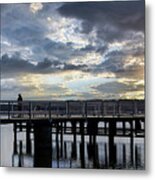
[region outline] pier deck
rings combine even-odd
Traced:
[[[53,120],[85,120],[98,119],[102,120],[115,119],[119,120],[119,119],[123,120],[136,119],[134,120],[144,119],[145,113],[145,109],[144,100],[105,100],[107,101],[99,100],[90,100],[88,101],[23,101],[23,102],[19,104],[19,102],[15,101],[0,101],[0,120],[10,120],[16,120],[20,121],[31,120],[44,120],[42,119],[48,120],[46,119]],[[20,105],[20,109],[19,111],[19,107]]]

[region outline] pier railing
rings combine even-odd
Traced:
[[[32,119],[35,118],[42,118],[42,117],[51,119],[54,117],[60,117],[58,118],[64,117],[68,118],[75,117],[123,117],[144,116],[145,112],[145,104],[144,100],[94,100],[91,100],[87,101],[23,101],[19,103],[18,101],[0,101],[0,119],[26,118]]]

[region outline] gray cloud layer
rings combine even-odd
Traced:
[[[10,57],[6,54],[2,56],[1,63],[2,77],[7,77],[10,73],[10,76],[14,76],[24,73],[22,74],[29,73],[37,73],[44,74],[56,72],[66,70],[82,70],[87,68],[87,66],[85,65],[75,65],[62,62],[54,60],[45,59],[41,62],[39,62],[36,64],[31,63],[31,61],[28,61],[21,58],[19,54],[16,54],[11,57]]]
[[[66,62],[73,57],[79,56],[83,56],[86,52],[97,52],[102,55],[106,54],[107,59],[110,59],[104,63],[102,69],[111,66],[111,60],[112,58],[116,58],[115,63],[114,72],[120,66],[120,62],[122,58],[122,53],[131,54],[134,56],[138,56],[144,53],[144,47],[134,47],[134,44],[143,42],[145,40],[140,35],[136,35],[135,32],[144,32],[144,1],[125,1],[121,2],[117,1],[118,2],[95,2],[65,3],[45,4],[42,10],[36,15],[29,12],[29,4],[23,4],[1,5],[2,13],[2,37],[4,37],[17,47],[16,51],[18,50],[18,46],[25,48],[28,47],[31,51],[31,58],[38,62],[44,63],[44,58],[60,61],[60,65],[62,61]],[[97,34],[97,44],[94,46],[90,44],[78,50],[74,48],[72,42],[68,43],[58,42],[53,41],[44,36],[49,31],[47,27],[43,18],[47,18],[53,10],[55,6],[58,8],[58,12],[63,16],[76,18],[82,20],[82,29],[78,30],[81,33],[89,34],[95,27],[95,31]],[[130,44],[126,46],[131,46],[130,51],[124,53],[124,49],[120,51],[118,56],[116,56],[115,51],[107,54],[108,49],[111,42],[116,41],[123,41],[128,40]],[[6,52],[1,52],[7,54],[10,47],[4,45],[4,49],[2,43],[2,49],[6,50]],[[28,68],[29,64],[28,62],[18,62],[21,63],[26,63],[25,68]],[[12,55],[16,52],[12,53]],[[21,53],[22,56],[22,50]]]
[[[89,33],[92,29],[93,27],[97,27],[98,37],[102,38],[107,41],[112,41],[112,40],[125,38],[126,31],[130,30],[137,31],[144,31],[144,1],[116,1],[114,2],[102,2],[98,3],[94,2],[67,3],[63,5],[63,6],[59,8],[59,12],[63,15],[69,17],[79,18],[79,19],[83,20],[83,27],[82,32],[85,33]]]
[[[94,75],[104,73],[113,73],[116,78],[127,78],[143,80],[144,78],[144,30],[145,20],[144,1],[140,0],[138,1],[124,1],[102,2],[91,2],[57,3],[44,3],[42,9],[34,14],[30,10],[30,4],[5,4],[1,5],[1,51],[1,61],[2,78],[10,78],[29,73],[40,74],[44,74],[67,71],[68,70],[77,70],[90,73]],[[121,92],[130,91],[136,91],[135,87],[117,82],[112,82],[108,84],[101,84],[93,89],[99,92],[105,91],[112,94],[117,91]],[[91,60],[92,52],[96,58],[99,54],[100,61],[93,63],[83,63],[88,53]],[[72,30],[61,35],[61,31],[73,25],[75,26]],[[81,96],[89,98],[92,94],[84,92]],[[70,33],[74,33],[66,41],[62,38],[66,38],[68,34],[71,35]],[[53,38],[55,31],[59,32],[55,38]],[[28,88],[33,89],[33,87],[23,87],[21,84],[21,89]],[[57,29],[54,29],[54,25],[50,25],[56,23]],[[83,40],[83,44],[81,45],[79,40]],[[142,89],[139,85],[136,89]],[[75,63],[75,58],[77,62],[82,62],[82,63]],[[14,84],[14,88],[19,89]],[[73,23],[72,21],[69,20],[77,20]],[[59,25],[63,26],[58,29]],[[80,46],[76,47],[79,42]],[[90,62],[88,58],[86,62]],[[3,90],[5,92],[5,86]]]

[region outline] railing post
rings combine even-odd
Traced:
[[[56,115],[58,118],[59,114],[59,107],[57,103],[56,111]]]
[[[107,112],[106,111],[106,103],[104,101],[103,108],[103,114],[105,117]]]
[[[101,108],[102,118],[104,117],[104,101],[102,100],[101,104]]]
[[[100,117],[100,106],[98,102],[97,109],[97,116]]]
[[[49,102],[49,119],[51,119],[51,102]]]
[[[14,111],[13,107],[13,103],[11,104],[11,108],[12,116],[11,116],[12,118],[14,114],[13,110]]]
[[[29,119],[33,118],[32,117],[32,102],[29,102]]]
[[[114,100],[113,103],[113,118],[116,114],[116,104]]]
[[[82,100],[80,105],[82,109],[82,114],[81,112],[83,118],[85,115],[85,102],[83,101]]]
[[[135,99],[133,102],[133,109],[134,107],[133,112],[133,116],[138,114],[136,113],[138,112],[137,109],[137,101]]]
[[[121,113],[121,107],[119,99],[118,101],[118,117],[120,117]]]
[[[10,121],[10,100],[8,103],[8,118]]]
[[[87,119],[87,101],[82,101],[83,111],[83,117],[86,117]]]
[[[69,101],[66,101],[66,116],[69,117]]]
[[[85,115],[87,119],[87,101],[85,101]]]

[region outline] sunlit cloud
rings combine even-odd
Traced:
[[[129,57],[131,56],[128,57],[125,59],[124,68],[127,69],[134,66],[141,66],[143,69],[144,65],[144,58],[142,57],[131,57],[133,56]]]
[[[87,66],[92,65],[96,65],[101,63],[102,61],[102,57],[100,53],[92,52],[91,53],[87,53],[82,56],[73,57],[69,62],[75,65],[89,65]]]
[[[68,43],[72,43],[74,48],[75,48],[79,49],[88,45],[89,44],[89,40],[88,39],[85,35],[78,32],[77,30],[80,29],[81,23],[81,21],[71,18],[60,17],[59,15],[54,15],[56,16],[48,17],[47,18],[47,24],[49,31],[46,37],[54,41],[59,42]]]
[[[113,50],[117,49],[115,50],[121,50],[125,45],[126,47],[127,42],[126,41],[120,42],[116,41],[118,42],[112,42],[108,44],[108,47]]]
[[[35,14],[36,13],[43,8],[43,4],[38,2],[36,3],[31,3],[30,6],[30,11]]]
[[[140,90],[142,91],[127,92],[123,94],[122,94],[119,96],[123,99],[144,99],[145,97],[144,91]]]
[[[78,71],[70,71],[66,72],[60,72],[57,74],[53,73],[51,74],[47,74],[43,76],[40,74],[27,74],[23,75],[17,79],[9,79],[2,83],[9,84],[10,84],[11,81],[11,88],[14,83],[14,85],[18,84],[18,86],[17,93],[22,92],[25,98],[33,97],[41,97],[41,98],[49,96],[51,98],[53,98],[60,99],[59,95],[60,97],[61,95],[61,99],[69,99],[70,98],[75,99],[79,98],[84,99],[83,95],[87,93],[92,94],[93,97],[98,97],[96,96],[100,94],[91,86],[96,86],[105,83],[114,81],[114,76],[111,74],[106,74],[108,73],[97,75],[95,76],[90,73],[86,73]],[[27,92],[23,91],[23,86],[25,89],[30,86],[30,91]],[[65,96],[62,98],[62,94]]]

